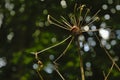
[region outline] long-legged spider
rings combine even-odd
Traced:
[[[99,19],[97,16],[97,15],[100,11],[100,10],[96,12],[92,18],[91,18],[89,23],[83,26],[83,22],[87,15],[90,10],[91,9],[87,9],[87,10],[83,18],[83,20],[81,20],[82,12],[85,6],[86,5],[82,5],[77,8],[77,5],[75,5],[74,9],[74,15],[73,13],[70,17],[71,23],[66,19],[62,16],[61,15],[62,21],[62,22],[59,21],[52,17],[53,16],[48,15],[48,19],[49,23],[53,24],[63,29],[70,31],[71,34],[66,38],[62,41],[54,45],[40,51],[35,53],[35,55],[37,55],[41,53],[57,46],[63,43],[69,39],[70,39],[70,42],[69,43],[61,55],[54,60],[53,62],[55,65],[55,69],[62,79],[65,80],[64,78],[60,73],[57,68],[57,64],[56,66],[58,60],[64,55],[72,42],[75,38],[79,38],[77,37],[83,33],[83,32],[94,31],[98,31],[96,30],[89,30],[89,25],[93,23],[95,21]],[[83,57],[80,57],[81,61],[80,59],[81,63],[80,61],[81,66],[80,64],[81,68],[81,74],[84,75],[84,72],[82,63],[82,59],[81,58]],[[75,13],[78,12],[79,12],[79,13],[78,17]],[[84,80],[84,76],[82,76],[82,79]],[[78,47],[79,45],[79,39],[78,41]],[[80,53],[79,55],[81,55]],[[80,47],[79,48],[80,50]]]
[[[84,71],[83,66],[82,59],[80,51],[79,40],[78,38],[82,33],[92,31],[98,31],[98,29],[94,30],[89,30],[89,25],[93,23],[95,21],[99,19],[99,17],[97,17],[97,14],[101,11],[99,10],[90,18],[90,22],[86,24],[83,25],[84,21],[86,17],[90,11],[90,9],[86,9],[85,8],[86,12],[84,15],[83,19],[81,19],[82,13],[85,7],[85,5],[80,5],[78,8],[77,5],[75,5],[74,10],[74,14],[73,14],[70,16],[69,17],[71,22],[70,22],[62,16],[61,15],[62,22],[61,22],[57,20],[53,17],[49,15],[48,14],[48,19],[49,23],[57,26],[70,32],[70,35],[66,38],[60,42],[54,45],[44,49],[40,51],[35,53],[35,54],[37,58],[38,54],[44,53],[43,52],[55,47],[63,43],[69,39],[70,39],[70,40],[67,46],[63,52],[64,53],[62,53],[52,62],[54,63],[56,72],[59,74],[62,79],[63,80],[65,80],[63,76],[61,74],[57,68],[58,68],[57,63],[57,62],[66,52],[70,45],[75,38],[76,42],[77,40],[79,53],[80,61],[80,69],[82,80],[85,80]],[[116,67],[118,67],[118,70],[119,68],[115,62],[112,60],[111,55],[110,57],[108,53],[105,49],[104,47],[104,49],[106,52],[108,56],[112,61]],[[97,39],[99,40],[97,36],[96,34]],[[77,13],[79,14],[76,14]]]

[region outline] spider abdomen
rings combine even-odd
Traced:
[[[75,26],[73,26],[71,30],[72,35],[75,35],[76,36],[81,34],[82,33],[79,27]]]

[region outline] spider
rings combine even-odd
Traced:
[[[52,62],[54,63],[56,72],[59,74],[62,79],[63,80],[65,80],[63,76],[61,74],[57,68],[58,68],[57,64],[58,66],[57,61],[64,55],[65,55],[66,52],[69,47],[73,41],[75,39],[78,43],[79,51],[80,53],[80,49],[79,40],[78,38],[82,33],[92,31],[92,32],[97,31],[100,29],[91,30],[89,29],[89,25],[90,25],[94,22],[100,19],[99,18],[98,16],[97,18],[97,14],[101,11],[99,10],[90,18],[89,23],[87,23],[83,25],[84,21],[85,20],[87,16],[90,11],[90,9],[86,9],[86,6],[85,5],[81,5],[79,6],[76,4],[74,8],[74,13],[70,16],[69,17],[69,18],[71,22],[70,22],[62,16],[61,17],[62,21],[61,22],[57,20],[53,17],[50,15],[49,14],[47,18],[49,23],[57,26],[70,32],[69,36],[60,42],[54,45],[49,47],[37,52],[35,52],[35,57],[38,62],[39,66],[40,64],[40,70],[43,66],[42,62],[38,59],[38,54],[40,54],[46,51],[59,45],[65,42],[69,39],[70,39],[70,40],[67,46],[63,52],[64,53],[62,53]],[[120,68],[119,67],[115,62],[111,56],[110,56],[108,51],[102,46],[102,47],[105,51],[107,55],[109,58],[113,63],[112,68],[115,65],[120,72]],[[82,80],[85,80],[83,67],[82,63],[82,59],[81,54],[79,54],[80,58],[80,64]],[[85,8],[86,11],[84,15],[83,19],[81,19],[82,13]],[[97,38],[100,43],[100,40],[99,40],[97,35],[95,33],[95,35]],[[109,75],[110,71],[107,76],[107,77],[104,78],[107,78]],[[43,80],[42,77],[41,80]],[[40,73],[39,75],[41,76]]]
[[[57,20],[53,17],[49,15],[48,16],[47,18],[49,23],[57,26],[70,32],[70,35],[66,38],[60,42],[54,45],[44,49],[40,51],[35,53],[35,56],[37,56],[37,55],[42,53],[61,44],[68,40],[69,38],[70,40],[67,46],[63,52],[63,53],[60,54],[53,62],[55,65],[55,69],[62,79],[65,80],[64,78],[60,73],[57,68],[57,62],[66,52],[73,40],[77,38],[77,40],[79,45],[79,41],[78,38],[82,33],[90,31],[98,31],[97,29],[95,30],[89,30],[89,25],[93,23],[95,21],[99,20],[99,17],[97,17],[97,14],[101,11],[99,10],[91,17],[90,22],[84,25],[83,26],[84,20],[85,20],[87,16],[90,11],[90,9],[86,9],[85,8],[86,12],[82,20],[81,17],[83,15],[81,15],[83,11],[86,6],[85,5],[81,5],[79,6],[76,4],[74,8],[74,15],[73,13],[70,17],[69,15],[69,18],[71,22],[70,22],[62,16],[61,15],[62,22],[61,22]],[[81,70],[83,71],[82,61],[81,63]],[[81,72],[81,74],[84,74],[84,72]],[[78,16],[77,14],[78,12]],[[83,60],[79,60],[81,61]],[[80,47],[79,48],[80,50]]]
[[[85,5],[80,5],[77,9],[77,5],[75,5],[74,10],[74,14],[73,14],[69,17],[71,21],[71,23],[66,19],[62,16],[61,15],[62,22],[61,22],[57,20],[53,17],[49,15],[48,16],[47,18],[49,23],[57,26],[70,32],[71,34],[66,38],[60,42],[54,45],[44,49],[36,53],[37,54],[43,53],[43,52],[55,47],[61,44],[71,38],[71,39],[68,45],[61,55],[55,60],[55,63],[58,59],[58,58],[62,57],[63,53],[64,55],[66,51],[75,37],[80,37],[78,36],[85,32],[94,31],[99,31],[97,29],[95,30],[89,30],[89,25],[93,23],[95,21],[99,20],[99,17],[97,17],[97,14],[101,11],[99,10],[94,14],[90,20],[90,22],[88,24],[84,25],[82,25],[84,20],[89,12],[90,12],[90,9],[87,9],[85,14],[83,18],[83,20],[81,20],[82,12],[85,7]],[[76,11],[79,12],[78,18],[77,19]]]

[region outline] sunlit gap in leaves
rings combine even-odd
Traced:
[[[8,42],[11,42],[14,36],[14,34],[15,33],[11,32],[7,35],[7,38]]]
[[[45,19],[46,20],[39,18],[41,19],[37,19],[35,22],[35,25],[38,27],[44,28],[42,27],[49,26],[50,25],[48,21]],[[43,9],[42,14],[43,15],[47,16],[48,14],[48,10],[47,9]]]
[[[65,0],[61,0],[60,5],[61,3],[62,8],[67,8],[67,4]]]
[[[5,57],[1,57],[0,60],[0,68],[1,68],[7,65],[7,61]]]
[[[5,0],[5,7],[9,12],[10,10],[10,15],[13,16],[15,15],[15,13],[14,9],[15,5],[9,0]]]
[[[93,75],[92,69],[91,64],[92,66],[91,62],[86,62],[85,65],[86,70],[85,73],[86,77],[89,77]]]

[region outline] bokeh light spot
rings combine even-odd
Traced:
[[[89,26],[87,25],[82,28],[86,31],[90,30],[89,29]]]
[[[11,32],[7,35],[7,40],[10,41],[11,41],[14,36],[14,34],[15,33]]]
[[[112,40],[111,43],[112,47],[113,46],[117,44],[116,40]]]
[[[36,69],[34,70],[38,69],[38,64],[33,64],[33,69]]]
[[[104,19],[109,20],[110,19],[110,15],[109,14],[105,14],[104,17]]]
[[[90,48],[87,42],[86,44],[85,42],[84,47],[84,51],[87,52],[91,49]]]
[[[100,28],[99,30],[100,36],[104,39],[109,39],[110,33],[107,29]]]
[[[116,5],[116,10],[120,11],[120,5]]]
[[[108,8],[109,7],[105,4],[102,5],[103,10],[107,10]]]
[[[85,39],[86,38],[82,35],[81,35],[78,37],[79,41],[84,41]]]
[[[67,4],[65,0],[61,0],[60,5],[61,3],[62,8],[66,8],[67,6]]]
[[[116,13],[116,10],[114,8],[112,8],[110,9],[111,13],[114,13],[112,14]]]
[[[5,58],[3,57],[1,58],[0,59],[0,68],[4,67],[5,65],[6,67],[7,62]]]
[[[51,40],[52,43],[55,43],[57,40],[54,36]]]
[[[48,74],[51,74],[53,71],[54,70],[54,66],[50,63],[48,63],[44,69]]]

